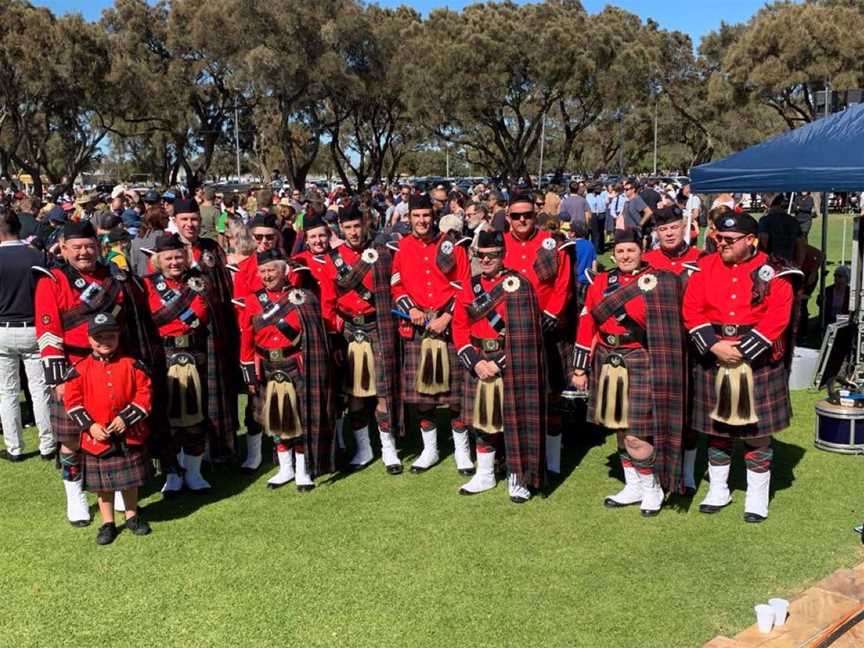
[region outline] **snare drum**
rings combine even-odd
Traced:
[[[849,407],[841,405],[834,405],[825,400],[821,400],[815,405],[816,415],[815,446],[823,450],[848,454],[864,454],[864,408]]]

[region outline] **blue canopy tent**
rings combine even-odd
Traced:
[[[864,104],[849,106],[846,110],[776,136],[756,145],[719,160],[692,168],[690,174],[692,191],[702,193],[743,192],[787,192],[794,191],[829,192],[864,191]]]

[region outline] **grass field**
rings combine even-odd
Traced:
[[[790,596],[835,569],[862,561],[864,552],[852,528],[864,518],[860,494],[861,458],[824,453],[812,447],[815,394],[795,393],[796,424],[776,442],[775,493],[768,522],[758,526],[743,523],[743,469],[739,456],[733,469],[734,504],[717,516],[700,515],[696,508],[708,485],[703,481],[695,501],[682,500],[655,519],[643,519],[636,508],[614,511],[603,508],[602,498],[620,487],[614,440],[573,428],[566,437],[565,480],[550,496],[519,506],[509,503],[504,483],[480,497],[460,497],[452,456],[426,475],[387,476],[379,462],[359,473],[326,481],[311,493],[299,495],[292,486],[275,492],[264,489],[270,463],[252,478],[222,467],[206,473],[216,490],[210,495],[163,501],[155,484],[146,494],[143,511],[155,531],[142,539],[124,531],[111,547],[95,546],[96,525],[78,530],[65,523],[62,490],[56,470],[37,459],[0,466],[0,526],[4,557],[0,585],[6,612],[0,621],[0,641],[8,646],[489,646],[694,647],[719,633],[732,634],[753,622],[752,605],[773,596]],[[401,452],[409,461],[417,447]]]

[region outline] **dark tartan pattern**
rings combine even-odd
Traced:
[[[52,389],[49,396],[49,413],[52,430],[59,443],[66,445],[76,445],[80,440],[80,428],[74,425],[68,415],[62,400],[57,398],[54,390]]]
[[[573,356],[573,339],[575,335],[570,330],[569,335],[562,335],[559,330],[547,335],[545,340],[546,362],[548,375],[547,386],[548,392],[553,396],[559,396],[561,391],[570,383],[571,364]]]
[[[508,470],[527,486],[539,488],[545,479],[545,439],[547,428],[547,373],[545,352],[540,324],[540,311],[531,283],[520,277],[519,288],[511,293],[505,293],[506,322],[505,352],[507,365],[502,377],[504,390],[504,439]],[[517,273],[510,273],[510,277],[519,277]]]
[[[449,392],[433,395],[422,394],[417,392],[415,388],[417,375],[420,363],[420,352],[422,340],[421,335],[416,334],[409,340],[402,337],[402,349],[403,357],[401,381],[402,385],[402,397],[403,403],[417,405],[423,407],[446,406],[456,411],[461,403],[462,381],[465,371],[455,352],[452,342],[447,343],[450,371],[450,388]]]
[[[393,254],[390,248],[385,245],[375,245],[379,258],[372,268],[373,278],[373,291],[377,321],[377,346],[373,343],[376,365],[377,395],[386,399],[392,431],[404,436],[402,424],[402,407],[399,369],[401,365],[400,349],[397,320],[392,311],[391,279]]]
[[[538,279],[541,282],[553,281],[557,276],[560,265],[558,256],[559,254],[557,247],[549,251],[541,245],[537,250],[533,268]]]
[[[624,432],[640,437],[649,437],[654,435],[653,406],[651,379],[651,362],[647,351],[642,348],[627,349],[623,348],[615,350],[597,343],[592,360],[592,379],[587,410],[587,418],[589,422],[596,423],[595,416],[597,401],[599,397],[599,374],[602,366],[612,352],[622,355],[628,371],[628,429]]]
[[[233,456],[236,452],[236,433],[239,426],[236,381],[236,369],[239,365],[236,350],[239,346],[230,346],[230,341],[237,339],[233,311],[230,320],[219,316],[220,306],[214,293],[209,290],[206,295],[210,320],[206,345],[206,379],[208,438],[210,458],[215,459]]]
[[[638,280],[608,295],[592,310],[591,315],[600,324],[623,310],[624,304],[631,299],[641,298],[645,299],[647,345],[650,355],[650,365],[645,370],[650,379],[650,394],[653,415],[652,436],[655,449],[655,472],[664,490],[668,492],[681,488],[682,456],[682,434],[685,421],[684,402],[686,395],[684,348],[684,336],[680,310],[682,299],[681,284],[675,274],[665,271],[653,270],[643,276],[651,275],[657,278],[656,285],[645,293],[640,289]]]
[[[788,373],[781,361],[753,369],[754,409],[759,420],[756,424],[745,426],[731,426],[719,423],[709,417],[716,403],[715,380],[718,367],[712,354],[693,365],[693,391],[694,395],[691,418],[691,424],[694,430],[711,435],[730,438],[752,438],[776,434],[789,426],[791,418],[791,405],[788,387]]]
[[[463,376],[463,380],[461,390],[461,412],[459,418],[464,422],[465,426],[471,428],[473,421],[474,401],[479,380],[473,372],[465,370],[461,362],[459,366]],[[488,360],[497,361],[504,355],[502,351],[490,353],[475,347],[483,360]],[[505,367],[504,374],[508,371]]]
[[[122,490],[143,485],[154,473],[149,453],[145,446],[127,446],[126,454],[104,458],[100,458],[83,452],[83,488],[88,492]]]

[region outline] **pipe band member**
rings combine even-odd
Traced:
[[[573,361],[574,368],[573,385],[578,389],[585,389],[590,381],[588,420],[618,433],[620,459],[624,470],[625,486],[622,491],[605,499],[604,504],[611,508],[639,504],[644,517],[659,515],[666,493],[678,489],[680,482],[680,457],[685,389],[683,362],[683,332],[680,316],[681,286],[675,274],[650,269],[642,260],[641,238],[636,230],[617,230],[612,253],[617,268],[597,275],[587,292],[585,305],[579,321]]]
[[[702,513],[716,513],[731,502],[728,484],[733,439],[744,440],[747,481],[744,520],[751,523],[760,523],[767,518],[773,452],[771,446],[772,435],[788,427],[791,415],[788,381],[792,342],[796,286],[803,277],[801,271],[756,250],[757,222],[750,214],[729,212],[715,222],[717,251],[700,259],[697,272],[691,277],[686,287],[682,310],[684,322],[699,355],[692,374],[694,396],[692,420],[693,429],[708,435],[710,489],[699,507]]]
[[[277,474],[268,481],[268,488],[278,488],[294,480],[299,492],[313,490],[315,476],[332,472],[334,427],[328,343],[319,303],[313,293],[305,289],[293,288],[288,284],[287,261],[281,251],[274,249],[257,254],[258,273],[262,286],[246,304],[241,316],[241,365],[243,376],[254,402],[256,420],[275,441],[279,467]]]

